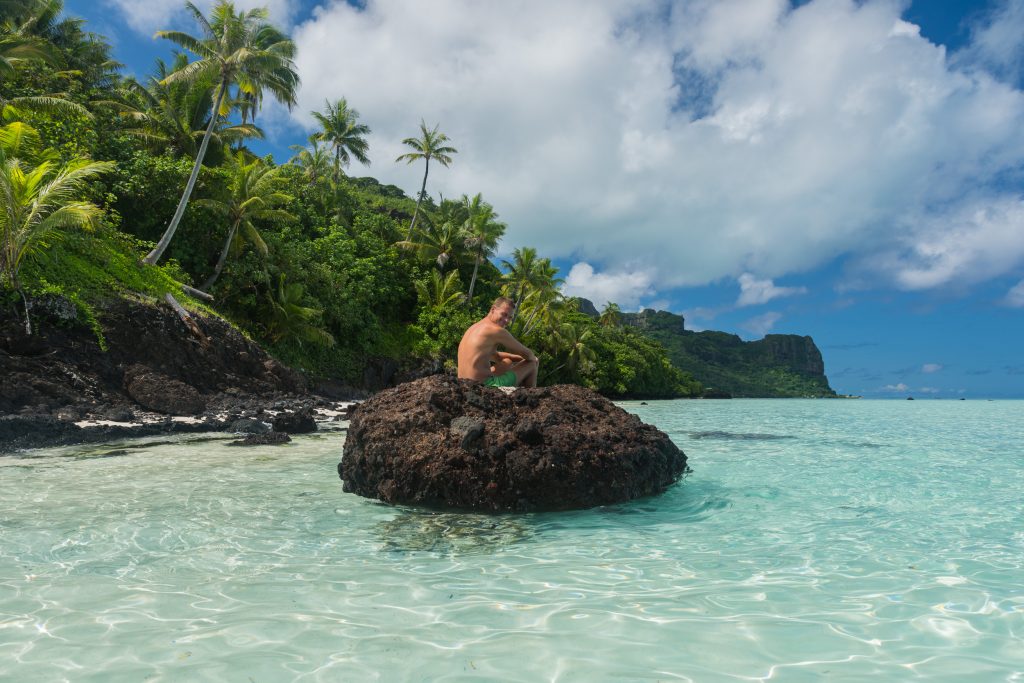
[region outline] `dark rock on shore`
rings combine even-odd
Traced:
[[[75,305],[60,296],[42,296],[29,299],[35,334],[27,336],[16,308],[0,306],[0,414],[8,417],[0,427],[0,454],[20,449],[66,445],[157,434],[231,430],[239,419],[270,423],[272,413],[303,413],[293,433],[314,430],[312,406],[333,406],[336,402],[309,394],[304,378],[272,358],[222,319],[197,313],[192,315],[204,338],[198,339],[166,304],[139,299],[114,298],[97,308],[106,348],[102,348],[93,329],[78,316]],[[331,399],[353,398],[342,385],[331,394]],[[197,417],[195,422],[164,420],[169,415]],[[76,425],[84,420],[137,424]],[[266,431],[270,427],[252,425],[239,431]]]
[[[143,366],[134,365],[125,372],[125,387],[128,395],[144,408],[160,413],[179,416],[191,416],[202,412],[205,407],[205,402],[196,390],[183,382],[149,370]]]
[[[312,407],[308,406],[304,406],[292,412],[284,412],[275,416],[272,421],[273,431],[294,434],[315,432],[317,428]]]
[[[144,437],[149,436],[224,431],[227,424],[212,418],[196,422],[163,421],[132,425],[101,425],[80,427],[73,422],[58,419],[46,414],[0,416],[0,454],[26,449],[62,446],[86,443],[97,443],[120,439]]]
[[[355,408],[338,470],[346,491],[395,503],[499,511],[563,510],[609,504],[660,493],[677,481],[687,469],[685,456],[665,434],[595,393],[581,387],[566,385],[533,389],[518,389],[511,394],[443,374],[411,382],[380,393]]]

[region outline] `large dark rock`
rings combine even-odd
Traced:
[[[185,416],[196,415],[204,410],[205,402],[197,390],[185,383],[149,369],[144,366],[137,365],[130,368],[125,374],[125,388],[128,395],[140,405],[150,410],[170,415]]]
[[[446,375],[429,377],[383,391],[354,409],[339,470],[346,491],[395,503],[488,510],[552,510],[582,508],[625,501],[662,492],[678,480],[686,469],[686,456],[661,432],[588,389],[567,385],[533,389],[518,389],[511,394]]]

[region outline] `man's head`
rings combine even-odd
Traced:
[[[487,317],[494,323],[502,327],[506,327],[510,321],[515,308],[514,302],[509,297],[499,297],[494,300]]]

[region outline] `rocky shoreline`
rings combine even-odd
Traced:
[[[224,321],[213,316],[193,315],[194,328],[187,326],[169,306],[152,300],[115,298],[103,306],[99,316],[105,348],[96,333],[68,299],[54,296],[34,298],[29,306],[35,330],[28,336],[13,306],[0,312],[0,452],[147,436],[208,432],[230,432],[261,437],[253,441],[280,442],[288,439],[260,435],[315,432],[317,421],[343,419],[352,401],[366,397],[366,391],[334,384],[325,393],[312,388],[303,376],[279,363]]]

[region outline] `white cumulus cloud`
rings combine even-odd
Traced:
[[[940,364],[932,363],[927,363],[922,365],[921,372],[927,374],[932,374],[940,371],[944,367]]]
[[[770,311],[765,313],[751,318],[740,324],[740,328],[748,331],[758,337],[762,337],[769,332],[782,317],[781,313]]]
[[[900,393],[908,391],[909,387],[904,383],[897,383],[899,384],[891,385],[893,384],[883,386],[881,391],[894,392]]]
[[[760,280],[750,273],[744,273],[737,278],[741,289],[736,305],[740,307],[762,304],[777,298],[808,292],[805,287],[778,287],[769,279]]]
[[[996,3],[993,10],[978,24],[974,27],[972,45],[959,56],[959,60],[967,63],[974,62],[1006,78],[1014,78],[1019,76],[1024,65],[1024,0],[1005,0]]]
[[[1023,279],[1008,291],[1003,302],[1008,306],[1013,307],[1024,307],[1024,280]]]
[[[1024,260],[1024,238],[1013,235],[1022,198],[1000,181],[1024,163],[1024,94],[987,73],[979,60],[951,61],[944,48],[931,43],[900,15],[906,3],[883,0],[813,0],[794,8],[785,0],[697,0],[665,4],[662,0],[473,2],[469,0],[368,0],[362,8],[343,1],[322,6],[294,31],[303,86],[296,119],[312,130],[310,112],[343,95],[374,131],[370,138],[371,174],[415,193],[423,168],[394,164],[404,138],[416,133],[420,119],[439,124],[459,150],[450,169],[432,169],[427,191],[448,197],[482,192],[509,224],[503,250],[530,244],[546,256],[584,261],[603,273],[648,272],[654,289],[709,283],[740,272],[771,280],[850,256],[860,282],[919,289],[975,282],[1004,275]]]
[[[890,240],[878,243],[876,252],[866,255],[854,263],[853,269],[862,284],[884,280],[902,290],[919,290],[948,285],[961,286],[974,284],[1011,271],[1024,259],[1024,202],[1020,198],[1004,196],[966,200],[958,209],[946,212],[933,212],[905,222]]]
[[[655,293],[651,286],[652,277],[650,273],[641,271],[597,272],[589,263],[581,262],[573,265],[566,277],[561,291],[565,296],[582,297],[591,300],[600,311],[609,302],[617,304],[625,310],[636,309],[643,297],[650,296]]]

